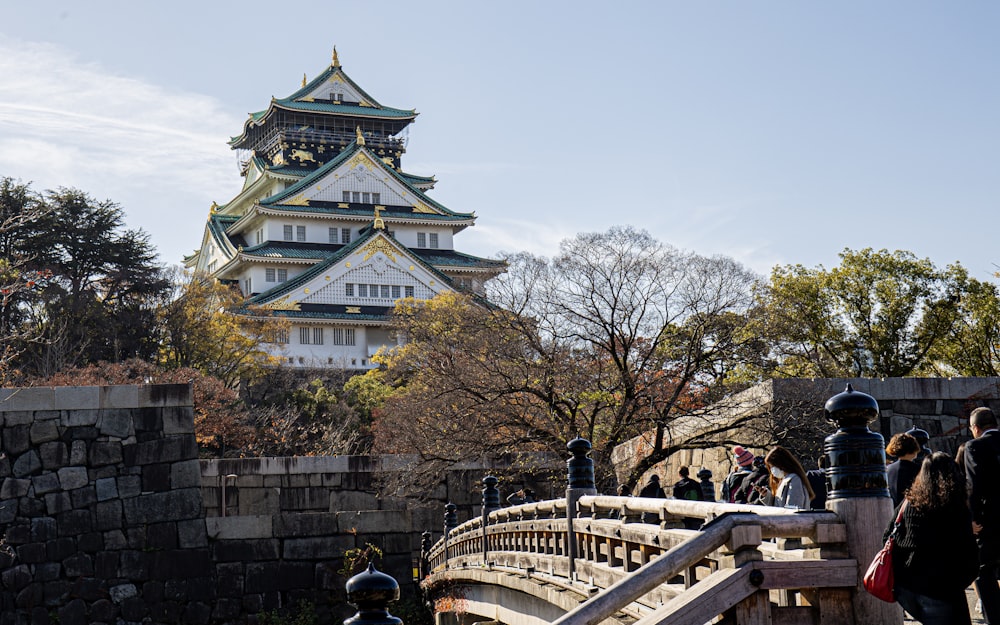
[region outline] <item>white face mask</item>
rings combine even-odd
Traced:
[[[783,479],[786,475],[784,471],[777,467],[771,467],[771,473],[775,478],[779,479]]]

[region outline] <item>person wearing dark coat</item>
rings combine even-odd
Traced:
[[[770,473],[764,462],[764,458],[760,456],[756,456],[753,461],[753,468],[749,475],[742,482],[734,497],[734,503],[755,504],[762,503],[761,496],[758,486],[768,486],[770,478]]]
[[[656,473],[650,476],[646,485],[640,490],[639,497],[650,498],[666,498],[666,494],[660,484],[660,478]],[[642,516],[642,523],[659,523],[659,518],[651,513],[644,513]]]
[[[972,625],[965,592],[978,573],[978,555],[966,497],[965,479],[952,457],[944,452],[936,452],[922,463],[921,468],[902,504],[897,508],[882,538],[888,540],[901,507],[904,513],[894,539],[893,562],[896,600],[907,612],[923,625]]]
[[[712,502],[716,501],[715,492],[715,486],[711,481],[713,474],[708,468],[703,468],[697,472],[697,476],[700,480],[699,484],[702,491],[702,500]]]
[[[979,547],[980,570],[976,583],[986,622],[991,625],[1000,625],[1000,588],[997,581],[1000,576],[1000,432],[997,428],[997,418],[991,409],[983,407],[974,410],[970,416],[970,426],[974,439],[965,443],[964,462],[969,488],[969,498],[973,527]]]
[[[922,461],[923,459],[929,456],[932,452],[928,445],[930,436],[926,430],[914,427],[909,430],[905,433],[913,437],[917,441],[919,448],[919,452],[916,459],[918,466]]]
[[[920,469],[920,463],[917,459],[921,449],[917,440],[908,433],[896,433],[891,439],[886,448],[886,453],[898,459],[886,467],[889,491],[895,508],[899,506],[906,492],[912,483]]]

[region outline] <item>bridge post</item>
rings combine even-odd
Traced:
[[[432,533],[429,531],[423,531],[421,537],[421,544],[418,577],[418,581],[423,579],[430,573],[429,556],[432,545]]]
[[[400,595],[399,586],[395,579],[390,576],[376,570],[373,564],[369,564],[367,570],[360,573],[349,579],[346,584],[347,601],[359,610],[355,615],[343,621],[343,625],[403,625],[402,620],[391,615],[387,609],[388,603],[398,600]]]
[[[824,451],[828,463],[827,474],[828,496],[827,509],[836,513],[846,525],[848,551],[858,564],[857,584],[849,600],[853,610],[855,625],[900,625],[902,621],[902,609],[897,604],[884,602],[865,592],[861,582],[865,571],[874,556],[882,546],[882,535],[893,514],[893,507],[888,489],[885,462],[885,443],[881,434],[869,430],[868,421],[879,416],[878,402],[871,395],[855,391],[849,383],[845,391],[828,399],[824,409],[825,417],[839,426],[837,431],[824,440]]]
[[[449,539],[451,530],[458,526],[457,515],[457,506],[453,503],[449,503],[445,506],[443,539],[444,545],[444,556],[445,568],[448,569],[449,555],[449,549],[448,551]]]
[[[500,509],[500,492],[497,486],[499,479],[491,475],[489,475],[483,478],[482,482],[484,486],[482,490],[482,539],[483,561],[484,565],[488,563],[488,555],[489,547],[487,531],[489,515],[492,511]]]
[[[577,438],[567,443],[567,448],[573,456],[567,461],[568,483],[566,494],[567,532],[566,543],[566,551],[569,562],[569,576],[572,581],[576,579],[575,565],[578,549],[578,542],[576,538],[573,523],[577,513],[577,502],[581,496],[597,495],[593,460],[587,456],[593,447],[589,440]]]

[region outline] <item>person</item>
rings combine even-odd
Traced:
[[[754,458],[753,454],[748,450],[738,445],[733,447],[733,454],[737,467],[723,480],[722,489],[722,501],[731,503],[735,503],[735,496],[743,481],[751,473]]]
[[[765,463],[769,470],[771,475],[768,486],[759,490],[761,498],[766,505],[807,510],[815,494],[808,481],[804,468],[794,455],[784,447],[777,446],[765,455]]]
[[[666,498],[666,494],[660,485],[660,479],[658,475],[654,473],[650,477],[646,485],[640,490],[639,497],[650,498]],[[642,518],[642,523],[658,523],[660,518],[652,513],[643,513]]]
[[[973,535],[966,495],[965,478],[950,455],[943,452],[935,452],[924,460],[915,479],[884,533],[883,540],[887,540],[893,530],[899,511],[903,511],[894,539],[893,568],[897,602],[922,625],[971,625],[965,590],[977,575],[977,546]]]
[[[697,474],[702,493],[701,499],[705,501],[716,502],[715,491],[715,487],[711,480],[713,474],[708,468],[702,468]]]
[[[923,459],[929,456],[932,452],[928,445],[929,439],[929,433],[925,430],[917,427],[913,427],[905,433],[915,438],[920,449],[916,461],[917,465],[919,466]]]
[[[631,488],[626,484],[620,484],[617,489],[616,494],[621,497],[630,497],[632,494]]]
[[[531,503],[535,502],[534,493],[530,488],[525,487],[511,494],[507,498],[507,502],[512,506],[520,505],[526,503]]]
[[[767,484],[770,478],[770,473],[762,456],[754,456],[751,473],[745,478],[734,497],[734,503],[751,504],[756,504],[761,503],[760,498],[761,490],[757,487]]]
[[[808,470],[806,473],[807,480],[815,495],[810,503],[810,509],[817,510],[824,510],[827,499],[827,490],[826,469],[828,465],[828,461],[826,456],[822,454],[817,458],[817,469]]]
[[[997,428],[997,419],[991,408],[981,407],[973,410],[970,416],[970,429],[974,438],[965,444],[964,461],[968,486],[972,525],[979,548],[979,571],[976,584],[986,622],[991,625],[1000,625],[1000,588],[997,583],[1000,572],[1000,432]]]
[[[897,459],[886,467],[888,485],[894,508],[898,507],[904,496],[920,469],[920,463],[916,460],[921,450],[918,440],[908,433],[898,433],[893,435],[886,449],[886,453]]]
[[[672,492],[673,498],[692,501],[700,501],[702,498],[702,492],[701,487],[698,482],[689,477],[689,468],[683,465],[678,471],[680,478],[672,487]],[[698,529],[703,523],[703,519],[695,517],[682,517],[682,523],[686,529]]]

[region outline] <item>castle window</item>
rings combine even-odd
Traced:
[[[390,297],[390,286],[388,285],[381,285],[381,297],[385,299],[389,299]]]
[[[349,191],[342,191],[342,201],[348,203],[351,201],[351,192]]]
[[[277,281],[282,282],[287,281],[288,277],[287,269],[277,269]]]
[[[244,294],[249,296],[252,292],[252,282],[250,278],[246,278],[244,281]]]
[[[346,283],[345,286],[345,296],[348,297],[354,297],[354,284],[352,283]]]
[[[296,240],[300,242],[306,241],[306,226],[296,226]]]
[[[422,232],[417,232],[417,248],[426,248],[426,233]]]
[[[306,327],[300,327],[300,344],[307,345],[311,343],[311,335],[310,328]]]
[[[334,244],[339,243],[338,234],[338,229],[332,226],[329,230],[329,243]]]
[[[380,204],[380,193],[378,192],[374,192],[370,195],[372,195],[372,202],[376,204]]]
[[[275,268],[265,268],[265,282],[275,282]]]
[[[401,294],[401,290],[400,286],[396,285],[392,285],[391,287],[392,297],[394,299],[399,299]]]
[[[348,329],[345,329],[345,344],[351,346],[355,345],[355,331],[352,327]]]
[[[438,233],[430,233],[429,238],[430,248],[434,249],[438,249],[439,245],[438,240]]]
[[[357,203],[361,203],[361,193],[356,191],[352,193],[352,202]]]
[[[318,345],[322,345],[324,342],[324,332],[323,328],[313,328],[313,344]]]
[[[410,297],[410,298],[414,297],[414,287],[412,286],[406,286],[405,285],[404,290],[405,297]]]
[[[341,231],[341,241],[344,245],[351,241],[351,230],[348,228],[343,228]]]
[[[374,284],[370,284],[372,285],[369,285],[369,291],[370,297],[375,298],[379,297],[378,296],[379,290],[379,286]]]
[[[277,344],[288,344],[290,340],[289,333],[287,329],[276,329],[271,334],[271,342]]]
[[[292,225],[283,225],[283,240],[288,241],[293,240],[293,229]]]
[[[368,285],[366,284],[358,284],[358,293],[359,297],[367,297],[368,295]]]

